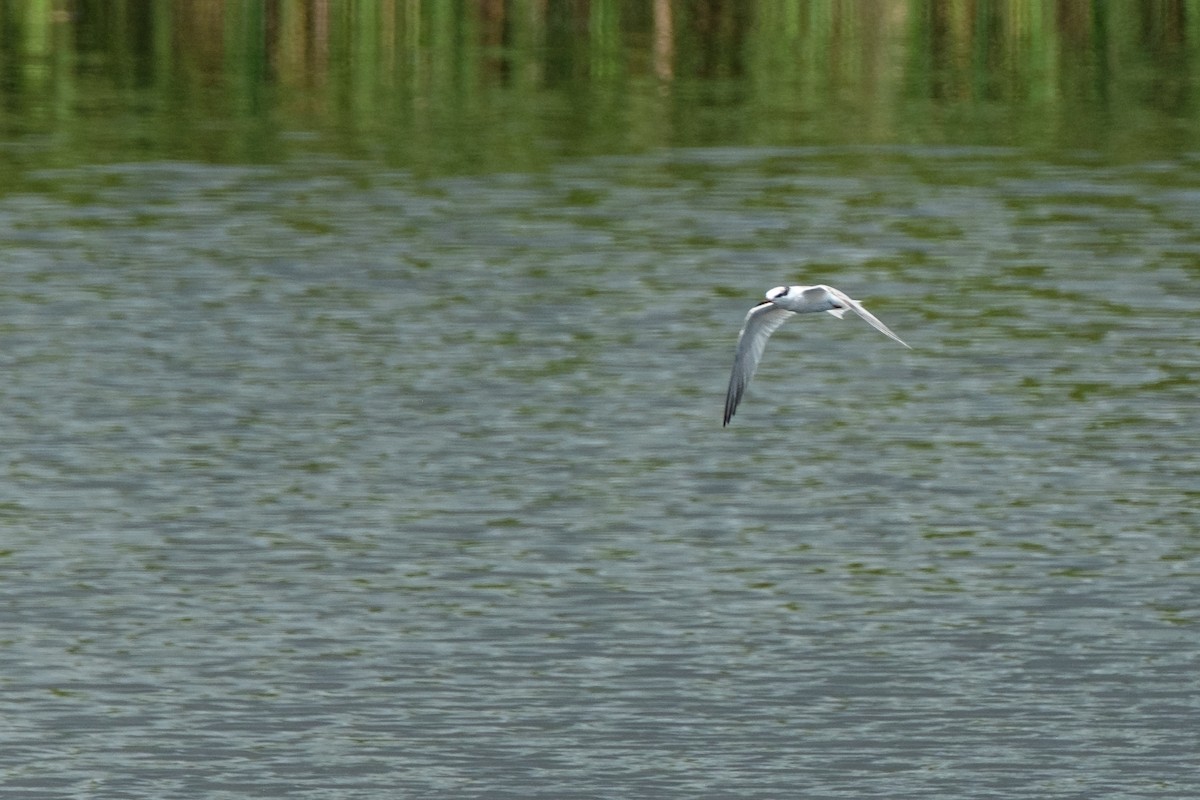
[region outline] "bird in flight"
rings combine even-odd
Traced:
[[[909,346],[859,303],[840,290],[826,285],[810,286],[778,286],[765,293],[766,300],[751,308],[746,316],[739,336],[724,409],[724,425],[728,425],[740,402],[746,388],[756,371],[769,337],[787,319],[797,313],[827,312],[839,318],[849,309],[886,336],[905,346]]]

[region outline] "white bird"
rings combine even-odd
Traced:
[[[736,410],[746,388],[756,371],[769,337],[790,317],[797,313],[827,312],[841,319],[847,310],[851,310],[879,331],[904,346],[909,346],[859,303],[838,289],[825,285],[810,286],[781,286],[773,288],[765,294],[766,300],[753,307],[746,315],[739,337],[724,409],[724,425],[728,425]]]

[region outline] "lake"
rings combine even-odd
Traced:
[[[113,20],[94,2],[6,23],[22,80],[7,84],[0,205],[0,408],[4,429],[0,481],[0,778],[11,797],[630,798],[1184,797],[1198,793],[1200,568],[1200,150],[1196,146],[1196,3],[1138,15],[1068,2],[1057,16],[1002,3],[990,28],[959,4],[881,3],[879,21],[839,4],[596,4],[366,4],[386,37],[349,11],[321,17],[322,4],[280,3],[266,20],[245,9],[158,12],[135,2]],[[806,314],[781,327],[729,428],[720,421],[738,327],[769,287],[827,282],[858,298],[913,348],[907,351],[858,320]]]

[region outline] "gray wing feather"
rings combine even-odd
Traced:
[[[825,290],[842,302],[851,310],[880,332],[911,350],[911,347],[890,330],[885,324],[868,311],[858,302],[839,290],[828,286],[822,286]],[[835,315],[841,317],[841,313]]]
[[[728,425],[740,402],[746,387],[754,375],[763,354],[767,340],[775,330],[794,314],[769,302],[764,302],[752,308],[747,314],[740,332],[726,398],[723,424]]]

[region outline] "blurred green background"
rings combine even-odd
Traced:
[[[758,0],[395,0],[323,1],[0,0],[0,178],[11,187],[31,168],[120,161],[175,159],[225,163],[260,163],[316,155],[369,159],[429,174],[537,168],[564,156],[634,152],[661,147],[859,144],[1022,146],[1048,154],[1088,152],[1106,159],[1143,159],[1195,147],[1197,139],[1200,2],[1180,0],[1010,0]]]

